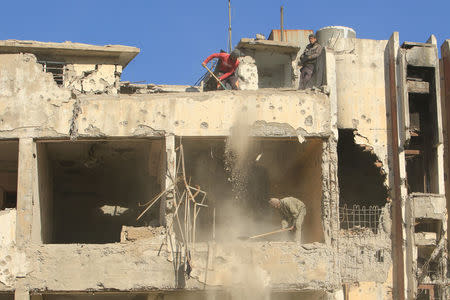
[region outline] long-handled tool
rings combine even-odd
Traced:
[[[255,239],[267,236],[274,234],[283,232],[290,231],[294,229],[294,226],[291,227],[287,228],[285,228],[281,229],[266,233],[253,236],[249,237],[238,237],[239,239],[244,240],[251,239]]]
[[[204,64],[201,65],[215,78],[224,89],[225,90],[227,90],[226,86],[225,86],[217,76]]]

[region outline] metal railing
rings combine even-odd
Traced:
[[[372,230],[373,233],[378,233],[382,209],[377,206],[368,206],[368,207],[357,205],[353,205],[352,208],[348,208],[347,205],[342,205],[344,206],[339,207],[339,214],[340,228],[346,230],[356,230],[366,228]]]
[[[52,73],[54,81],[59,85],[63,85],[64,79],[64,70],[65,64],[64,62],[44,61],[38,61],[43,67],[43,71],[45,72]]]

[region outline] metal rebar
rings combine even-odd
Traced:
[[[229,22],[229,26],[228,30],[229,34],[228,40],[229,46],[229,53],[231,53],[232,49],[232,36],[231,19],[231,0],[228,0],[228,8]]]

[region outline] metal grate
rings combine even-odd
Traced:
[[[65,64],[64,62],[44,61],[38,61],[43,67],[43,71],[45,72],[52,73],[54,81],[59,85],[63,85],[64,79],[64,70]]]
[[[373,231],[373,233],[378,233],[379,226],[381,213],[381,208],[377,206],[371,206],[367,207],[363,206],[355,205],[351,208],[349,208],[345,205],[339,208],[339,212],[340,228],[346,230],[355,230],[365,228],[369,229]]]

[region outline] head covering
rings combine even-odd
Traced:
[[[241,52],[237,49],[234,49],[230,54],[231,58],[232,58],[236,59],[241,56]]]
[[[280,200],[277,198],[272,198],[269,200],[269,204],[274,207],[278,207],[280,204]]]
[[[315,38],[317,37],[313,34],[310,34],[308,38],[313,38],[311,37]]]

